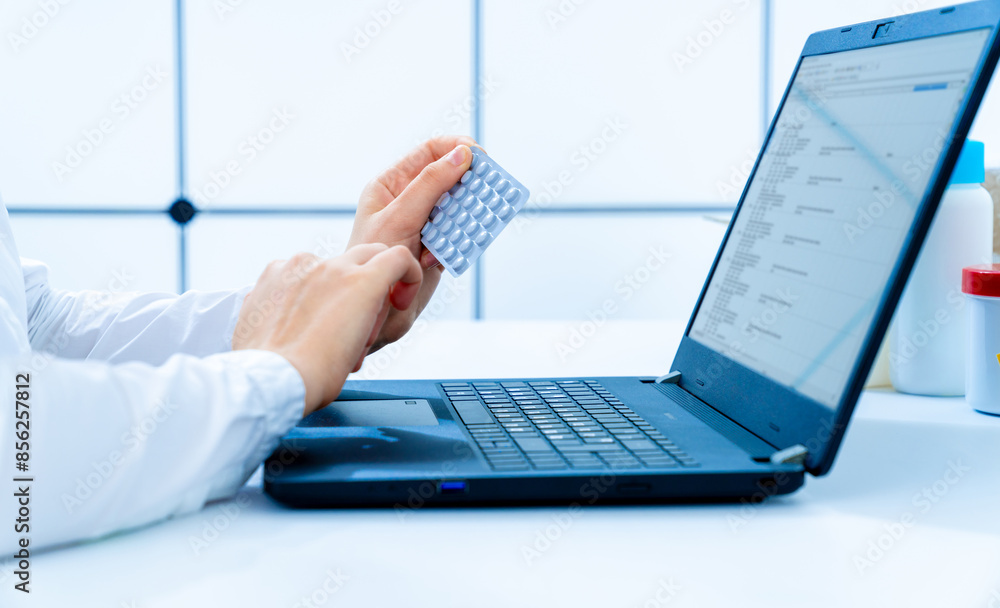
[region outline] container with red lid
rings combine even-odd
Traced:
[[[967,297],[967,326],[968,332],[966,370],[966,399],[976,410],[986,413],[1000,415],[1000,264],[969,266],[963,269],[962,288]]]

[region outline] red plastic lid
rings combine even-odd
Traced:
[[[982,265],[969,266],[963,269],[962,278],[962,291],[967,294],[979,296],[996,297],[1000,297],[1000,264],[986,264]]]

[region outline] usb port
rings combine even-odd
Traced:
[[[438,483],[438,494],[444,495],[464,494],[467,490],[467,483],[464,481],[443,481]]]

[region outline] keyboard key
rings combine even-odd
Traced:
[[[642,468],[642,463],[633,457],[617,455],[605,455],[604,459],[612,469],[618,470],[627,469],[635,469]]]
[[[495,464],[491,465],[494,470],[500,472],[516,472],[530,470],[531,466],[527,463],[521,464],[513,464],[515,465],[507,464]]]
[[[523,458],[523,456],[517,448],[512,445],[504,447],[489,447],[489,446],[481,448],[488,457],[516,457]]]
[[[642,451],[651,451],[662,452],[662,449],[653,442],[648,440],[632,440],[622,442],[625,447],[635,452]]]
[[[625,453],[620,446],[615,443],[598,443],[596,444],[583,444],[571,446],[557,446],[559,451],[565,454],[589,452],[614,452]]]
[[[632,425],[626,422],[615,422],[603,424],[609,431],[620,430],[638,433],[637,429]]]
[[[672,461],[663,461],[665,462],[645,463],[646,468],[659,469],[670,469],[678,467],[677,463]]]
[[[632,440],[642,440],[643,438],[641,435],[628,432],[617,432],[613,430],[609,432],[617,439],[621,442]]]
[[[507,451],[507,452],[488,454],[487,459],[491,462],[526,462],[525,457],[520,453],[516,451]]]
[[[492,423],[494,417],[477,401],[457,401],[452,403],[459,416],[466,425]]]
[[[569,465],[576,469],[602,469],[607,467],[604,462],[596,458],[591,459],[579,460],[571,460]]]
[[[514,440],[521,449],[526,452],[548,452],[555,453],[551,444],[545,439],[535,436],[537,437],[515,437]]]
[[[548,462],[546,463],[534,463],[533,465],[535,469],[540,470],[566,470],[570,467],[566,463],[562,462]]]

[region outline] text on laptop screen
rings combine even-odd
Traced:
[[[689,337],[755,371],[832,408],[839,402],[874,318],[874,314],[958,114],[991,30],[979,30],[803,58],[793,83],[693,323]]]

